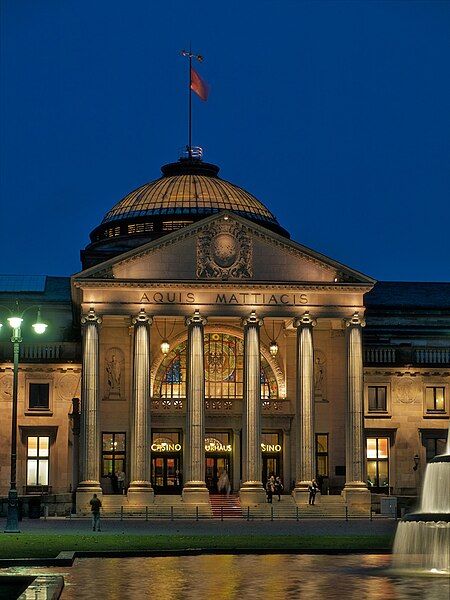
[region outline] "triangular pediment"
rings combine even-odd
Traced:
[[[235,214],[224,211],[188,226],[79,273],[73,277],[74,280],[95,279],[146,281],[195,281],[199,282],[234,281],[250,284],[254,282],[283,283],[350,283],[371,285],[375,281],[369,277]]]

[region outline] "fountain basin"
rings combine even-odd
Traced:
[[[403,522],[443,522],[450,523],[450,513],[411,513],[404,516],[401,520]]]

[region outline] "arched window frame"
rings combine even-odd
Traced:
[[[163,368],[165,373],[169,362],[173,356],[173,351],[183,344],[182,351],[184,351],[187,341],[187,332],[185,331],[169,341],[172,350],[166,357],[160,353],[156,356],[152,364],[151,372],[152,394],[152,398],[184,398],[186,394],[178,396],[160,396],[160,389],[162,381]],[[285,399],[286,395],[286,388],[284,372],[278,358],[273,357],[270,353],[268,347],[261,343],[260,348],[261,352],[262,364],[264,363],[266,370],[270,369],[270,374],[277,388],[277,393],[261,399],[263,400],[276,400]],[[243,330],[237,327],[220,325],[207,325],[205,328],[205,334],[215,333],[228,335],[237,338],[242,342],[244,337]],[[234,396],[228,396],[231,400]],[[243,396],[235,396],[239,399]]]

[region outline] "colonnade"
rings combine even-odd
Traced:
[[[186,436],[183,500],[197,504],[208,503],[209,497],[205,482],[204,447],[205,421],[204,328],[207,319],[197,311],[185,321],[187,327]],[[150,408],[150,333],[151,317],[142,309],[132,321],[134,327],[130,483],[128,498],[131,503],[146,505],[154,500],[150,477]],[[263,321],[253,312],[242,321],[244,331],[244,375],[242,449],[242,483],[240,492],[241,502],[243,506],[264,502],[265,494],[261,479],[261,397],[260,374],[260,328]],[[101,494],[99,474],[100,461],[99,398],[99,328],[101,319],[92,308],[82,319],[83,331],[83,354],[80,483],[77,489],[77,503],[85,504],[93,492]],[[308,484],[315,476],[314,386],[314,364],[313,331],[316,320],[307,312],[292,322],[297,330],[296,358],[297,372],[295,423],[297,453],[294,496],[297,502],[306,501]],[[346,481],[344,493],[348,502],[360,502],[369,493],[363,479],[363,392],[362,329],[364,322],[356,312],[351,319],[346,320],[347,374],[346,439]]]

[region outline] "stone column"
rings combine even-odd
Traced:
[[[285,428],[283,431],[283,443],[282,448],[283,454],[282,458],[283,462],[283,483],[285,490],[285,492],[289,492],[291,488],[291,440],[290,429]]]
[[[150,463],[151,441],[150,416],[151,412],[150,395],[150,333],[149,328],[153,319],[147,315],[143,308],[132,321],[134,326],[133,371],[132,398],[130,484],[127,495],[130,504],[145,506],[154,502],[154,492],[151,485],[150,476]]]
[[[182,495],[185,502],[196,504],[209,503],[209,495],[205,482],[205,457],[204,446],[205,428],[204,424],[205,418],[205,410],[204,406],[205,400],[204,359],[204,326],[207,320],[201,316],[197,309],[193,316],[185,319],[188,329],[186,398],[187,402],[186,415],[186,429],[185,468],[185,482]]]
[[[293,493],[294,498],[297,503],[308,503],[308,486],[315,477],[314,403],[314,359],[312,330],[317,321],[306,311],[302,317],[294,320],[294,325],[297,329],[297,341],[296,364],[297,371],[296,404],[297,457],[296,466],[296,481]]]
[[[266,498],[261,479],[262,473],[261,438],[261,378],[259,329],[262,323],[253,310],[249,317],[243,320],[244,330],[244,404],[242,458],[243,471],[242,478],[243,482],[240,492],[240,499],[243,506],[253,505],[265,502]]]
[[[92,307],[87,314],[81,317],[83,339],[82,352],[81,421],[80,450],[80,481],[77,488],[77,512],[85,512],[89,510],[89,502],[95,492],[99,498],[102,494],[100,483],[100,443],[99,420],[99,325],[102,320],[95,312]]]
[[[233,432],[233,477],[232,481],[233,493],[240,489],[241,475],[241,471],[240,473],[241,465],[240,455],[241,449],[241,430],[234,427]]]
[[[345,321],[347,332],[347,393],[346,416],[346,481],[343,493],[344,498],[347,504],[370,504],[370,493],[364,480],[364,448],[363,425],[363,369],[362,346],[362,329],[365,325],[365,321],[356,311],[352,318]]]

